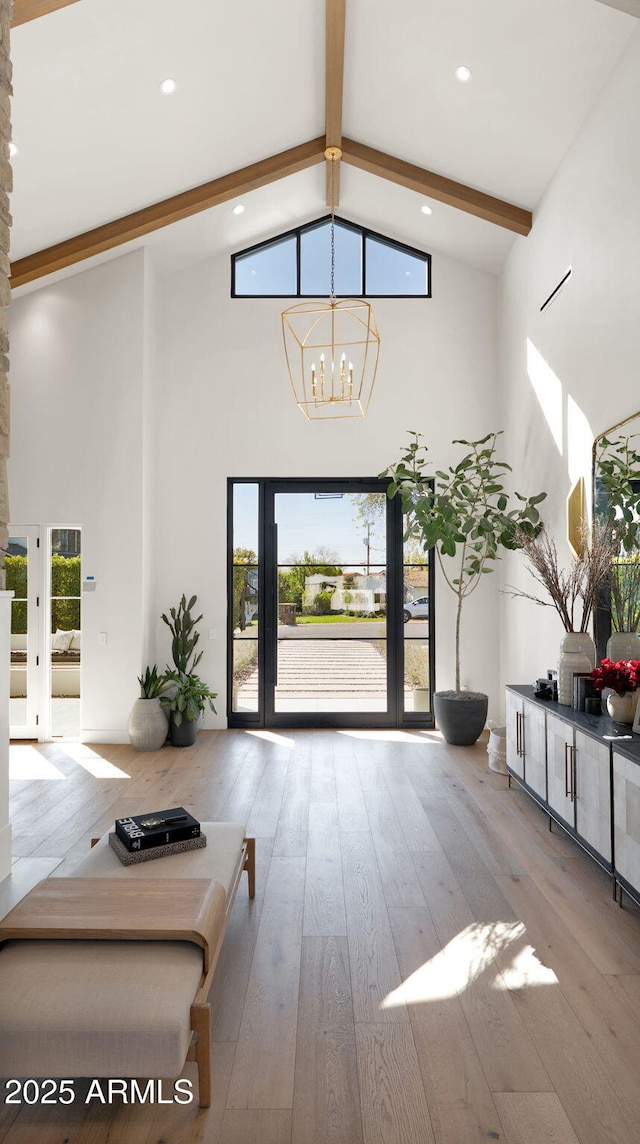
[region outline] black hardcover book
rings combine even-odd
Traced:
[[[134,852],[200,837],[200,823],[182,808],[178,807],[115,820],[115,829],[117,836],[123,843],[129,852]]]

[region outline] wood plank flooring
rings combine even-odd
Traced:
[[[21,745],[15,753],[20,775],[13,783],[14,877],[0,887],[0,913],[36,880],[55,869],[68,871],[116,817],[181,804],[200,818],[243,821],[257,840],[257,895],[251,903],[240,888],[212,990],[214,1082],[212,1106],[84,1104],[88,1082],[79,1080],[73,1107],[0,1107],[0,1144],[304,1144],[571,1144],[632,1144],[640,1135],[640,913],[613,903],[608,878],[519,791],[488,770],[484,746],[451,749],[432,732],[288,731],[279,732],[201,732],[194,748],[140,754],[125,746]],[[182,1074],[195,1082],[195,1068],[189,1063]]]

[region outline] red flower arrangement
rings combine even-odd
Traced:
[[[591,676],[594,681],[594,690],[600,692],[606,688],[611,688],[619,695],[624,695],[628,692],[635,691],[640,685],[640,661],[636,660],[626,661],[622,660],[615,662],[606,658],[601,661],[600,666],[591,671]]]

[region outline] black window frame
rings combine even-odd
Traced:
[[[331,221],[331,215],[324,216],[231,254],[231,297],[241,299],[278,298],[299,298],[303,299],[329,297],[328,294],[317,293],[307,294],[301,292],[301,259],[300,242],[303,235],[320,227]],[[336,295],[341,298],[351,297],[409,299],[430,299],[432,295],[432,257],[430,253],[418,249],[336,215],[334,219],[335,223],[360,235],[362,240],[361,284],[362,292]],[[291,294],[246,294],[236,292],[236,260],[240,259],[281,242],[287,241],[293,237],[296,241],[296,292]],[[425,293],[393,294],[370,293],[365,290],[366,282],[366,247],[368,237],[397,251],[416,258],[426,264],[427,289]]]
[[[344,727],[428,730],[435,728],[434,695],[436,690],[435,551],[431,548],[427,558],[429,611],[426,638],[428,642],[430,707],[428,712],[406,710],[404,706],[404,688],[402,683],[406,645],[402,615],[404,555],[404,519],[400,497],[392,498],[387,504],[387,546],[388,596],[394,616],[387,610],[387,645],[390,664],[390,705],[387,712],[336,712],[274,713],[267,700],[267,693],[275,686],[273,654],[277,647],[277,635],[267,602],[277,597],[276,539],[269,509],[270,496],[274,491],[319,492],[331,495],[341,491],[365,492],[374,491],[386,492],[389,482],[380,478],[274,478],[241,476],[227,478],[227,727],[248,729],[290,727],[314,727],[330,729]],[[258,612],[261,618],[257,639],[258,711],[238,712],[233,710],[233,656],[234,634],[233,613],[234,487],[243,484],[256,485],[258,490]]]

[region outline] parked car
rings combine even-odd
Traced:
[[[415,600],[406,601],[403,607],[403,616],[405,624],[412,619],[428,619],[429,613],[429,600],[426,595]]]

